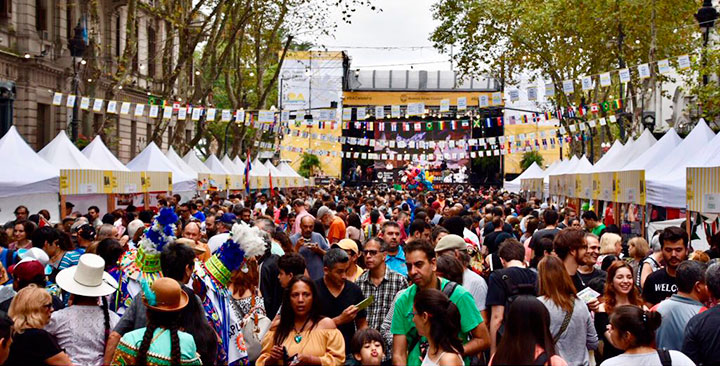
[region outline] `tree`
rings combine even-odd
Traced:
[[[301,158],[301,162],[299,168],[298,173],[304,177],[307,178],[311,177],[314,173],[316,169],[320,169],[321,165],[319,159],[315,154],[303,153]]]
[[[433,8],[434,16],[439,23],[430,38],[441,52],[452,53],[453,59],[460,71],[468,75],[489,74],[499,79],[503,86],[518,83],[520,75],[530,74],[534,79],[550,81],[555,85],[555,97],[550,99],[555,106],[578,106],[623,98],[623,108],[610,112],[617,113],[629,111],[634,115],[633,124],[624,127],[637,131],[640,127],[641,107],[643,96],[648,106],[654,95],[643,92],[663,79],[653,71],[650,79],[638,80],[636,69],[632,73],[632,79],[619,94],[621,88],[615,72],[611,86],[600,87],[596,74],[617,69],[620,63],[633,66],[691,52],[696,48],[697,31],[692,14],[697,10],[696,2],[680,2],[672,0],[600,0],[592,2],[592,6],[581,6],[574,0],[537,1],[523,0],[438,0]],[[596,81],[593,90],[583,91],[576,83],[573,93],[567,95],[562,92],[562,81],[576,80],[585,75],[595,75]],[[568,121],[562,121],[567,128]]]
[[[523,171],[524,171],[528,168],[534,163],[542,167],[544,160],[543,156],[539,152],[535,151],[529,151],[524,153],[522,158],[520,162],[520,165]]]

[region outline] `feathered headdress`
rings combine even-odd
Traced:
[[[232,272],[242,267],[245,263],[245,258],[252,258],[262,256],[265,252],[268,244],[265,238],[265,233],[257,227],[251,227],[243,222],[234,224],[230,233],[230,237],[205,264],[211,275],[221,283],[225,285],[229,282],[230,278]]]
[[[176,225],[174,224],[178,221],[178,217],[172,208],[162,208],[159,213],[155,218],[151,227],[147,229],[139,243],[138,247],[143,249],[144,252],[149,255],[161,253],[165,245],[172,243],[176,238],[175,234],[176,230]]]

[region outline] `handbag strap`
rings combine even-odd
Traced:
[[[553,335],[553,343],[557,343],[559,339],[566,330],[568,327],[571,320],[572,315],[574,311],[574,305],[573,303],[573,307],[570,311],[565,313],[565,316],[558,332],[554,337]]]
[[[250,314],[254,314],[253,318],[255,326],[257,327],[259,323],[259,317],[256,310],[256,303],[257,289],[255,289],[252,294],[251,297],[251,307],[249,315]]]

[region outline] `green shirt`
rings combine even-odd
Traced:
[[[482,317],[477,307],[471,294],[462,286],[458,285],[453,292],[449,299],[458,307],[461,317],[461,331],[458,337],[462,340],[464,344],[468,342],[468,337],[469,333],[483,322]],[[396,302],[392,320],[391,331],[393,335],[408,335],[412,330],[412,334],[417,335],[412,314],[415,294],[417,293],[417,285],[414,284],[402,291]],[[407,362],[407,366],[420,366],[422,362],[419,347],[426,339],[423,336],[408,353]],[[440,277],[441,288],[444,288],[449,281]],[[466,356],[464,364],[469,365],[470,359]],[[408,336],[408,346],[410,346],[411,340]]]
[[[600,224],[591,230],[591,232],[599,237],[601,235],[602,229],[603,231],[606,227],[603,223]]]

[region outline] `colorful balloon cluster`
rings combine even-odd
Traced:
[[[433,191],[433,184],[434,176],[428,172],[423,169],[416,167],[410,167],[405,171],[406,177],[406,189],[417,189],[421,191],[425,190],[429,191]]]

